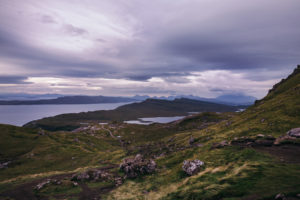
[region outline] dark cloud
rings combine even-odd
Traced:
[[[26,82],[27,77],[17,76],[0,76],[0,84],[28,84],[31,82]]]
[[[17,66],[23,70],[12,72],[24,77],[35,74],[35,76],[93,78],[98,77],[110,79],[121,79],[148,82],[153,77],[158,77],[171,84],[191,84],[191,80],[187,77],[196,72],[201,72],[211,70],[226,70],[230,72],[243,74],[243,79],[257,82],[281,78],[286,75],[299,63],[300,53],[300,16],[299,11],[300,1],[296,0],[279,1],[267,0],[262,2],[258,0],[248,0],[241,3],[237,0],[227,0],[222,2],[215,0],[201,0],[197,1],[179,0],[175,3],[171,1],[144,1],[134,0],[126,3],[119,1],[90,1],[89,5],[83,5],[79,0],[72,4],[54,0],[41,3],[29,0],[25,3],[16,0],[12,0],[0,6],[0,57],[5,66]],[[230,91],[230,85],[228,90],[224,87],[210,89],[211,92],[219,92]],[[22,17],[15,14],[22,9]],[[175,92],[172,88],[161,92]],[[148,92],[155,92],[154,88],[148,88]],[[45,13],[37,15],[40,20],[36,20],[36,13]],[[46,26],[40,22],[53,25]]]

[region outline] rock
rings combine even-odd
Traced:
[[[74,138],[74,142],[79,142],[79,139],[78,138]]]
[[[286,200],[286,198],[284,194],[280,193],[275,196],[275,200]]]
[[[135,178],[141,175],[153,173],[154,172],[156,168],[156,164],[154,160],[150,159],[144,159],[142,155],[141,154],[137,154],[135,158],[128,158],[124,159],[122,163],[120,165],[120,170],[124,172],[128,178]]]
[[[204,162],[201,161],[197,159],[195,160],[189,161],[185,160],[183,163],[183,164],[182,168],[184,172],[191,176],[199,172],[202,166],[204,166]]]
[[[34,189],[38,191],[42,189],[47,185],[51,183],[51,179],[48,179],[44,181],[35,186],[35,188]]]
[[[72,182],[73,184],[73,186],[78,186],[78,183],[76,182]]]
[[[190,135],[189,144],[191,147],[195,141],[195,140],[192,135],[191,137]]]
[[[106,180],[111,178],[111,174],[105,171],[96,169],[92,169],[94,170],[91,170],[77,174],[73,175],[71,179],[73,181],[82,181],[91,180],[95,181],[100,180]]]
[[[114,180],[115,186],[118,186],[123,184],[123,180],[122,177],[116,177]]]
[[[299,199],[300,197],[300,193],[296,195]]]
[[[200,143],[199,143],[194,146],[198,147],[203,147],[204,145]]]
[[[291,137],[300,138],[300,128],[296,128],[289,130],[287,133],[287,135]]]
[[[285,141],[292,141],[296,139],[295,137],[292,137],[288,135],[284,135],[286,136],[281,136],[277,138],[274,142],[274,145],[279,145]]]
[[[227,127],[231,125],[232,123],[233,122],[230,121],[226,122],[225,126],[227,126]]]
[[[261,119],[261,123],[263,123],[265,120],[266,119]]]
[[[266,136],[263,134],[259,134],[255,137],[260,138],[264,138]]]
[[[6,162],[0,163],[0,169],[7,168],[8,168],[8,166],[11,162],[12,161],[8,161]]]
[[[229,145],[227,141],[225,140],[219,143],[213,143],[212,148],[222,148]]]
[[[231,141],[232,146],[233,145],[246,146],[252,145],[255,141],[255,139],[244,137],[240,137],[242,138],[239,138],[235,140]]]

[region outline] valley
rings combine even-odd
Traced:
[[[275,85],[265,97],[241,112],[236,112],[237,107],[184,99],[171,101],[157,100],[147,100],[143,102],[126,105],[111,111],[101,111],[60,115],[31,122],[23,127],[0,125],[0,199],[143,199],[179,199],[222,199],[226,200],[249,199],[299,199],[300,189],[300,135],[299,131],[300,123],[300,65],[288,78]],[[141,117],[172,116],[197,111],[201,112],[173,122],[164,124],[155,123],[149,125],[127,124],[122,120],[133,120]],[[189,174],[184,169],[184,163],[194,162],[199,160],[204,164]]]

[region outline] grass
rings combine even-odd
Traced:
[[[0,193],[23,183],[42,177],[46,177],[57,174],[81,172],[91,168],[101,167],[110,164],[119,164],[126,157],[141,153],[149,157],[156,157],[157,172],[131,180],[126,180],[124,184],[102,197],[106,199],[173,199],[221,199],[234,200],[247,198],[252,199],[273,199],[276,194],[281,193],[295,197],[300,191],[300,167],[299,163],[282,162],[277,158],[252,148],[243,148],[236,146],[230,146],[219,149],[211,149],[212,144],[225,140],[230,141],[237,137],[250,137],[254,138],[259,134],[270,135],[276,137],[283,135],[292,128],[300,127],[300,74],[298,72],[278,85],[264,98],[243,112],[239,113],[202,113],[173,124],[155,124],[148,126],[123,124],[119,122],[104,126],[116,136],[120,136],[125,145],[121,146],[120,141],[110,136],[107,130],[102,129],[96,130],[92,135],[89,131],[69,132],[65,131],[55,132],[47,132],[42,136],[38,134],[38,130],[4,125],[0,125],[0,162],[13,161],[8,168],[0,170]],[[193,176],[187,176],[182,170],[183,160],[199,159],[205,162],[205,167],[197,174]],[[66,183],[60,188],[53,185],[45,188],[41,193],[50,199],[62,193],[72,194],[80,192]],[[111,182],[87,182],[88,187],[94,188],[110,186]],[[190,147],[189,140],[191,135],[201,147]],[[54,129],[60,126],[65,126],[65,122],[60,122]],[[70,118],[72,125],[78,119]],[[61,120],[66,119],[62,116],[57,118]],[[91,123],[96,128],[101,126]],[[114,173],[121,174],[114,168]],[[299,139],[293,143],[299,144]]]

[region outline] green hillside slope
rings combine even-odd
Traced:
[[[287,200],[299,199],[300,189],[300,138],[285,138],[286,132],[293,128],[300,127],[300,76],[299,67],[285,80],[276,85],[267,96],[241,113],[202,113],[169,124],[135,125],[118,122],[101,125],[97,123],[91,123],[87,126],[71,131],[49,132],[38,129],[22,128],[4,125],[0,125],[0,164],[9,163],[0,170],[0,199],[118,199],[167,199],[171,200],[178,199],[206,199],[213,200],[217,199],[232,200],[273,199],[280,193],[284,195]],[[157,167],[154,173],[138,177],[133,179],[125,178],[125,174],[119,170],[119,165],[123,159],[132,157],[139,153],[155,160]],[[96,169],[102,171],[104,177],[110,177],[97,180],[86,180],[75,182],[71,177],[77,173]],[[188,176],[182,169],[183,161],[198,159],[205,163],[199,172],[192,176]],[[47,183],[41,190],[33,189],[40,183],[46,182],[50,178],[52,182]],[[118,182],[121,176],[122,182]]]

